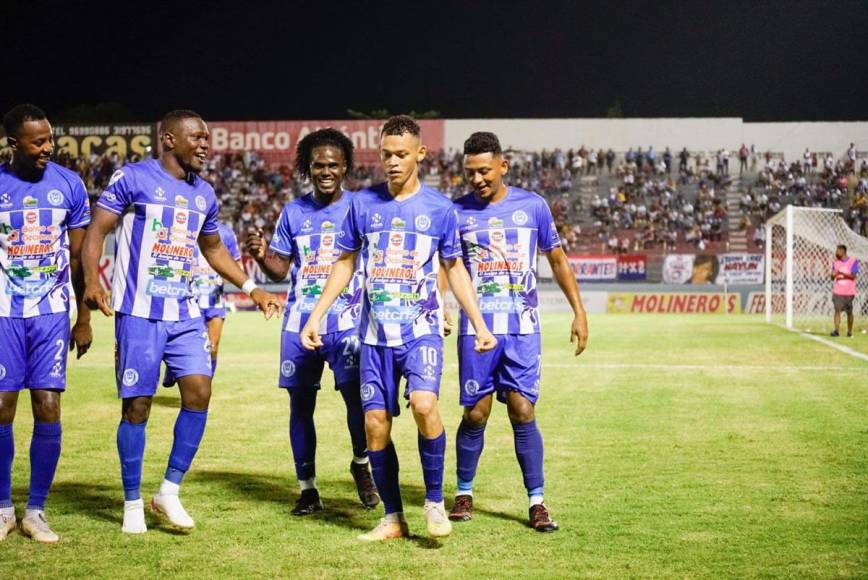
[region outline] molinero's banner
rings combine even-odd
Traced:
[[[294,164],[296,146],[300,140],[313,131],[324,128],[334,128],[346,134],[353,142],[355,159],[360,163],[375,163],[378,159],[379,134],[384,121],[380,120],[322,120],[318,121],[249,121],[209,122],[212,152],[217,154],[255,151],[269,164]],[[438,151],[443,148],[444,138],[444,120],[419,120],[423,144],[431,151]]]
[[[682,314],[686,313],[707,314],[741,313],[740,294],[736,293],[729,294],[719,293],[691,292],[656,292],[642,293],[620,292],[608,292],[607,313],[643,313],[666,314]]]

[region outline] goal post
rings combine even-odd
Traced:
[[[868,329],[868,239],[857,234],[848,227],[842,216],[841,210],[833,209],[796,207],[789,205],[766,222],[765,275],[765,321],[781,324],[789,329],[824,333],[833,329],[832,281],[830,276],[837,246],[842,244],[848,247],[848,255],[856,258],[859,264],[856,295],[854,302],[855,328]],[[846,319],[842,317],[842,332],[846,327]]]

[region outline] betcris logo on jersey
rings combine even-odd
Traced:
[[[153,297],[162,298],[179,299],[189,297],[190,291],[186,282],[174,282],[166,280],[154,279],[150,279],[146,288],[146,294]]]
[[[518,313],[522,312],[522,305],[516,302],[513,298],[505,296],[483,296],[479,296],[478,305],[481,313]]]

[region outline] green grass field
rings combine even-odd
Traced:
[[[543,386],[537,417],[546,443],[546,499],[562,531],[544,536],[526,528],[526,499],[504,408],[497,407],[490,422],[476,487],[477,515],[442,542],[425,538],[421,509],[424,493],[412,418],[407,411],[395,423],[405,502],[414,539],[362,546],[354,537],[375,525],[382,512],[360,509],[348,470],[350,449],[340,397],[326,380],[318,405],[318,479],[326,510],[302,520],[288,515],[297,495],[287,434],[288,397],[276,387],[279,323],[241,312],[227,319],[208,427],[201,450],[183,487],[183,500],[198,526],[191,534],[178,534],[149,518],[150,532],[138,538],[120,534],[122,498],[114,435],[120,411],[113,384],[112,324],[95,314],[95,349],[70,367],[70,387],[64,398],[64,447],[56,481],[47,505],[49,520],[62,538],[57,546],[36,545],[16,533],[0,546],[0,577],[297,577],[755,577],[760,576],[867,577],[868,566],[868,363],[750,317],[621,315],[592,316],[589,350],[577,360],[571,357],[566,317],[545,316]],[[143,493],[148,499],[162,478],[179,400],[176,391],[160,391],[148,427]],[[441,402],[448,433],[446,494],[454,493],[454,434],[460,418],[454,338],[449,341]],[[20,512],[26,503],[31,419],[25,393],[19,406],[13,495]],[[868,337],[860,335],[845,344],[868,353]]]

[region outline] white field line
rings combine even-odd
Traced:
[[[818,336],[795,330],[794,330],[797,334],[825,345],[833,348],[839,351],[864,361],[868,362],[868,355],[857,351],[849,347],[836,343],[836,342],[823,337]]]

